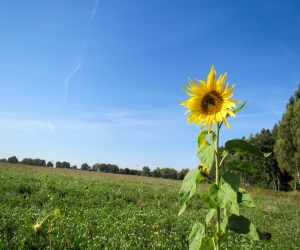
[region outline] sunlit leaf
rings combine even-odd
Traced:
[[[54,213],[56,217],[61,217],[61,213],[59,209],[55,209],[55,213]]]
[[[239,192],[238,191],[240,184],[240,180],[238,176],[232,173],[228,172],[226,172],[222,177],[220,181],[223,186],[224,183],[228,183],[232,188],[235,192]]]
[[[262,158],[268,157],[271,153],[264,153],[262,152],[258,149],[247,142],[243,140],[239,140],[235,139],[237,140],[230,140],[225,143],[225,150],[231,152],[237,152],[245,154]]]
[[[201,247],[202,247],[207,250],[214,250],[215,248],[215,241],[214,237],[212,238],[208,238],[204,237],[202,240]]]
[[[208,213],[206,215],[206,221],[205,219],[206,226],[208,226],[211,220],[215,214],[217,210],[215,209],[210,209]]]
[[[219,188],[216,184],[212,184],[209,189],[209,195],[212,200],[218,205],[222,208],[226,209],[230,212],[234,214],[239,215],[239,207],[237,201],[237,195],[236,193],[228,183],[223,183]]]
[[[191,197],[193,196],[196,191],[198,187],[199,183],[203,178],[200,172],[201,171],[197,169],[193,169],[188,172],[183,181],[182,184],[181,188],[179,192],[179,196],[180,210],[178,215],[181,215],[185,210],[189,202]]]
[[[193,226],[192,230],[189,236],[189,249],[192,250],[199,250],[201,246],[202,240],[205,234],[205,226],[203,224],[199,223],[195,223]]]
[[[248,163],[240,160],[233,160],[229,161],[227,166],[229,170],[233,170],[242,172],[253,173],[257,171],[257,169],[256,169]]]
[[[214,204],[214,201],[210,198],[209,194],[205,194],[201,196],[201,200],[206,203],[211,207],[209,208],[215,208],[216,210],[217,206],[215,202]]]
[[[243,104],[234,110],[232,112],[236,114],[237,113],[242,110],[245,106],[247,102],[247,99]]]
[[[223,233],[225,233],[227,227],[228,221],[228,217],[226,214],[223,218],[223,219],[220,225],[220,228]]]
[[[244,206],[250,208],[256,207],[256,205],[253,200],[251,195],[244,190],[245,189],[239,188],[237,195],[237,199],[238,203],[240,203]]]
[[[221,155],[222,157],[226,157],[227,156],[229,152],[225,150],[224,150]]]
[[[215,157],[215,153],[214,144],[210,144],[212,145],[204,145],[199,147],[197,153],[198,158],[200,162],[201,163],[210,171],[213,165]]]
[[[213,130],[210,134],[210,140],[211,144],[215,144],[215,142],[217,138],[216,134]]]
[[[202,131],[201,131],[200,135],[198,137],[198,147],[200,147],[202,142],[208,133],[208,130],[204,130]]]
[[[265,238],[264,234],[263,234],[257,229],[256,228],[250,220],[243,216],[242,215],[238,216],[234,214],[232,214],[228,219],[228,221],[227,228],[232,231],[239,234],[244,236],[252,240],[264,240]]]

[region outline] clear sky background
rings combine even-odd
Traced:
[[[197,167],[198,161],[196,154],[199,129],[193,124],[188,126],[184,107],[179,105],[189,97],[183,93],[183,86],[187,84],[188,78],[205,80],[213,64],[218,76],[227,72],[229,85],[236,84],[233,100],[248,101],[247,107],[234,118],[229,118],[230,130],[223,126],[221,132],[221,145],[227,140],[258,133],[264,128],[271,129],[281,118],[289,98],[296,90],[300,81],[300,4],[299,0],[238,1],[120,0],[76,0],[72,1],[54,0],[49,1],[0,1],[0,12],[0,159],[15,156],[20,160],[26,157],[44,159],[48,161],[67,161],[80,167],[85,162],[91,166],[97,162],[116,164],[121,168],[141,169],[143,165],[153,168],[171,167],[177,169]]]

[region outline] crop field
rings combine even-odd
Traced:
[[[204,222],[208,207],[199,200],[201,193],[207,189],[207,184],[201,184],[198,192],[192,199],[187,211],[182,216],[177,216],[179,210],[178,193],[181,186],[181,181],[169,180],[153,178],[91,172],[78,170],[61,169],[5,164],[1,164],[0,169],[0,249],[168,249],[188,249],[188,236],[195,221]],[[228,249],[289,249],[293,250],[300,249],[300,194],[295,192],[287,193],[248,187],[244,187],[252,195],[257,207],[253,209],[242,210],[242,214],[249,218],[262,232],[266,231],[272,233],[271,242],[257,242],[246,239],[234,234],[229,235],[230,239]],[[41,227],[34,231],[34,226],[44,220]]]

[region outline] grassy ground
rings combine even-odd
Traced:
[[[203,222],[208,208],[199,201],[199,197],[208,187],[202,184],[198,193],[192,198],[191,204],[183,215],[177,216],[179,210],[178,201],[178,192],[181,186],[181,181],[168,180],[143,177],[120,175],[61,169],[54,169],[17,165],[1,164],[0,169],[0,249],[188,249],[188,236],[195,221]],[[256,242],[241,238],[234,234],[230,234],[231,240],[228,249],[300,249],[300,193],[291,193],[275,192],[268,190],[263,190],[249,187],[245,189],[252,194],[258,208],[242,210],[242,214],[249,218],[262,231],[272,232],[272,241],[267,245],[263,242]],[[33,230],[33,226],[49,214],[52,215],[44,222],[41,234],[36,234]],[[59,209],[62,216],[51,223],[55,209]]]

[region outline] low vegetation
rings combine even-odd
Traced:
[[[188,249],[188,239],[196,214],[200,222],[204,220],[208,207],[199,201],[199,197],[207,188],[207,184],[201,184],[199,191],[195,196],[184,214],[177,216],[179,210],[178,199],[178,192],[181,186],[181,181],[145,177],[60,169],[38,167],[4,163],[0,167],[0,249]],[[242,211],[262,232],[269,231],[272,235],[270,242],[256,242],[242,238],[234,234],[228,235],[231,237],[229,249],[300,249],[299,239],[300,231],[300,195],[296,192],[278,192],[256,188],[245,187],[252,195],[258,208]],[[34,226],[44,219],[41,230],[34,232]],[[59,211],[60,216],[54,216]]]

